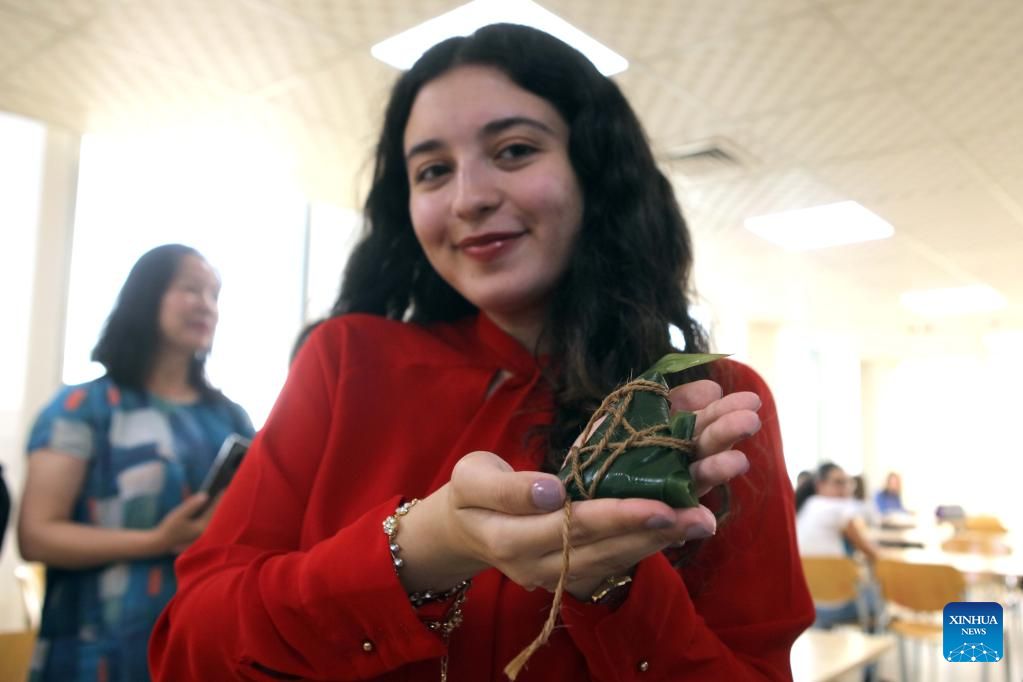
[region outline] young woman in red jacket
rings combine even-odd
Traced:
[[[151,639],[150,666],[157,680],[500,680],[507,664],[541,631],[561,572],[564,488],[554,473],[604,395],[672,349],[668,328],[678,327],[689,352],[705,351],[706,340],[688,310],[690,239],[668,180],[658,171],[638,120],[618,89],[578,52],[540,31],[499,24],[432,47],[394,86],[376,152],[375,179],[366,204],[367,233],[348,265],[332,318],[317,326],[299,353],[282,394],[205,535],[178,562],[179,589]],[[718,528],[719,495],[712,492],[701,506],[682,510],[648,499],[597,499],[573,503],[570,563],[556,629],[522,669],[518,680],[788,680],[790,644],[814,617],[795,546],[791,490],[785,473],[775,409],[768,389],[752,370],[736,362],[722,361],[670,393],[672,408],[697,411],[697,459],[690,469],[702,494],[728,482],[731,510]]]

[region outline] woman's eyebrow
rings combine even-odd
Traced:
[[[523,125],[531,127],[552,136],[557,134],[550,126],[536,119],[524,116],[511,116],[488,122],[481,128],[479,136],[483,138],[492,136],[512,127]],[[429,139],[412,146],[405,155],[406,162],[418,154],[431,152],[444,147],[444,143],[438,139]]]
[[[494,135],[514,126],[523,125],[535,128],[550,135],[556,135],[555,131],[548,125],[536,119],[523,116],[512,116],[492,121],[484,125],[481,131],[481,137],[485,137]]]
[[[404,158],[408,161],[417,154],[428,153],[444,147],[444,145],[439,139],[430,139],[412,146],[406,154]]]

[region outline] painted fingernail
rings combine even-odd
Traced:
[[[695,525],[688,528],[686,532],[686,540],[694,540],[707,538],[713,536],[715,533],[715,529],[711,528],[707,528],[701,525]]]
[[[645,525],[649,529],[657,530],[664,529],[671,527],[674,523],[672,519],[668,517],[660,515],[656,515],[651,517],[647,520]]]
[[[562,492],[561,485],[557,482],[551,479],[538,479],[532,485],[532,496],[535,506],[540,509],[547,511],[552,511],[558,509],[562,506]]]

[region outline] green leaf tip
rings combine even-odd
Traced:
[[[669,353],[660,358],[657,362],[644,373],[642,377],[648,377],[655,374],[665,375],[680,372],[693,367],[711,362],[728,356],[728,354],[700,354],[678,353]]]

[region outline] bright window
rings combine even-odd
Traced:
[[[0,316],[4,321],[5,332],[0,335],[0,414],[6,415],[19,409],[23,398],[31,299],[27,292],[32,290],[33,282],[45,130],[41,124],[8,114],[0,113],[0,196],[0,287],[4,294],[0,299]],[[7,421],[0,424],[6,434]]]
[[[194,128],[135,135],[88,135],[83,138],[73,246],[63,377],[66,383],[80,383],[100,375],[103,368],[88,358],[131,266],[147,250],[162,243],[179,242],[197,248],[221,275],[220,321],[208,369],[212,383],[247,410],[257,428],[261,427],[285,379],[291,347],[302,322],[303,270],[307,203],[290,174],[286,160],[261,138],[226,126],[218,129]]]

